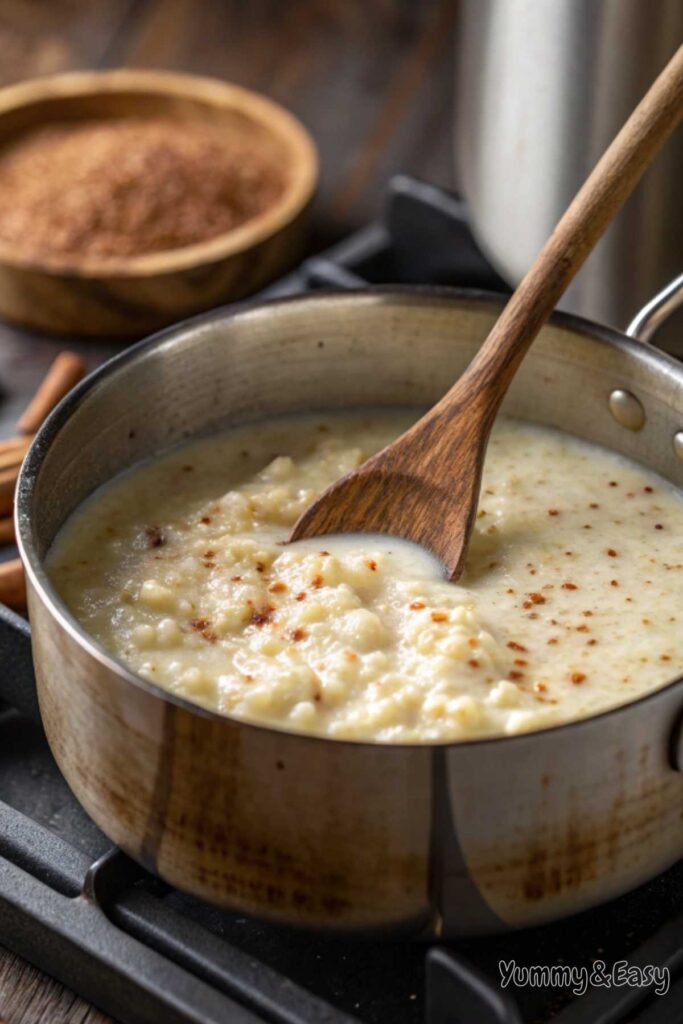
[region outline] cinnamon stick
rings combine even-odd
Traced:
[[[10,453],[19,450],[26,451],[32,441],[32,437],[30,436],[18,436],[0,441],[0,453]]]
[[[18,423],[18,430],[24,434],[35,433],[47,416],[58,403],[85,374],[86,368],[84,360],[74,353],[66,351],[58,355]]]
[[[0,443],[0,470],[8,468],[21,463],[33,438],[32,434],[25,437],[11,439]]]
[[[21,463],[18,463],[8,468],[0,470],[0,517],[9,515],[12,511],[16,485]]]
[[[7,516],[0,518],[0,545],[4,545],[14,543],[15,537],[14,520],[12,516]]]
[[[26,593],[25,578],[21,561],[19,558],[0,563],[0,602],[16,610],[23,610],[26,606]]]

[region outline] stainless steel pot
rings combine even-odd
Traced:
[[[65,518],[93,489],[130,464],[194,435],[255,418],[312,409],[433,403],[463,369],[500,312],[502,299],[478,293],[389,289],[299,297],[240,312],[222,311],[171,329],[113,359],[75,390],[49,418],[28,454],[18,488],[18,534],[27,574],[38,696],[44,726],[56,760],[79,801],[114,842],[173,885],[216,903],[295,924],[358,931],[384,929],[431,936],[492,932],[561,917],[626,891],[671,865],[683,852],[683,755],[679,725],[683,704],[683,679],[625,707],[552,730],[520,736],[450,744],[390,746],[301,736],[212,714],[135,676],[86,636],[51,589],[43,559]],[[505,401],[506,413],[557,427],[624,453],[683,486],[683,367],[659,352],[606,328],[559,314],[543,329]]]
[[[551,0],[463,0],[459,31],[455,153],[458,185],[469,203],[475,235],[497,269],[513,285],[520,280],[589,171],[651,83],[683,40],[683,4],[678,0]],[[560,307],[623,328],[646,299],[680,269],[683,226],[683,132],[678,132],[651,168],[564,297]]]

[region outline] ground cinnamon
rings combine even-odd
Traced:
[[[0,152],[0,243],[8,243],[28,257],[53,256],[98,259],[135,256],[192,245],[231,230],[263,211],[283,190],[283,174],[254,142],[236,136],[218,123],[166,118],[129,118],[58,124],[31,132]]]

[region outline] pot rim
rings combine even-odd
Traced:
[[[156,332],[118,353],[88,375],[52,411],[38,431],[24,459],[16,488],[15,523],[19,553],[32,588],[48,611],[79,646],[105,668],[151,696],[173,704],[190,713],[229,724],[314,743],[330,743],[376,750],[440,750],[502,743],[524,743],[562,730],[579,729],[658,699],[663,693],[679,688],[683,695],[683,675],[636,699],[583,718],[512,735],[495,735],[467,739],[393,743],[321,736],[222,713],[188,700],[137,674],[108,652],[83,629],[52,586],[34,542],[31,509],[35,487],[42,464],[60,430],[94,387],[150,350],[161,347],[192,328],[260,313],[283,305],[324,303],[328,300],[382,302],[396,297],[419,302],[434,300],[463,305],[503,307],[509,296],[481,289],[424,285],[378,285],[342,291],[330,289],[263,300],[254,304],[251,300],[227,305],[190,317]],[[574,314],[555,311],[547,321],[598,342],[605,343],[683,381],[683,366],[672,357],[646,342],[635,340],[619,331]]]

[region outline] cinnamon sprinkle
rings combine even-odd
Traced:
[[[198,617],[190,619],[190,626],[204,638],[208,643],[215,643],[217,640],[217,634],[211,630],[211,621],[204,617]]]

